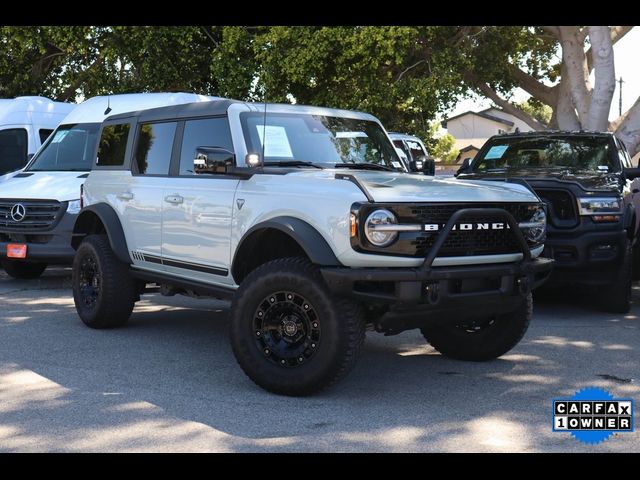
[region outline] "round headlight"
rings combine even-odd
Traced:
[[[398,232],[394,230],[389,230],[385,229],[385,226],[390,226],[397,223],[397,220],[393,213],[384,209],[379,209],[371,213],[367,218],[365,224],[365,235],[369,242],[378,247],[385,247],[392,243],[398,236]]]
[[[533,214],[529,221],[530,226],[523,232],[525,234],[525,238],[531,242],[536,243],[540,243],[544,240],[546,232],[546,216],[545,212],[543,208],[538,208]]]

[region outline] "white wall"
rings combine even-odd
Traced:
[[[528,125],[526,123],[510,114],[497,109],[492,108],[484,112],[490,115],[510,121],[514,123],[514,127],[512,127],[511,131],[515,131],[515,128],[519,128],[520,132],[528,132],[534,130]]]
[[[447,122],[447,131],[457,139],[468,138],[486,138],[498,134],[500,129],[506,132],[512,131],[512,127],[502,123],[471,114],[457,118]]]

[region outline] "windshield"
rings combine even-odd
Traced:
[[[619,166],[612,158],[612,153],[609,138],[604,136],[562,136],[523,138],[502,138],[492,141],[489,147],[482,152],[473,164],[473,171],[491,171],[513,169],[547,169],[551,168],[575,170],[586,170],[598,172],[605,172],[619,170]]]
[[[343,164],[377,166],[386,169],[404,171],[404,168],[385,132],[377,122],[357,119],[306,114],[268,114],[265,125],[263,113],[244,113],[240,116],[246,143],[250,153],[261,153],[263,137],[266,137],[264,152],[264,162],[274,164],[292,162],[308,162],[321,166],[332,167]]]
[[[88,123],[86,124],[73,124],[61,125],[49,138],[47,142],[40,150],[26,169],[30,171],[90,171],[92,166],[100,123]]]

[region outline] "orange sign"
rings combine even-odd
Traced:
[[[7,258],[17,258],[22,259],[26,258],[27,254],[27,245],[23,244],[7,244]]]

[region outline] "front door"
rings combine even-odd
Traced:
[[[193,163],[196,149],[200,147],[217,147],[233,151],[233,145],[226,117],[186,120],[179,152],[179,165],[163,193],[162,220],[162,255],[165,272],[203,281],[224,284],[234,284],[230,272],[230,246],[234,195],[239,182],[238,178],[231,178],[222,174],[195,174]]]

